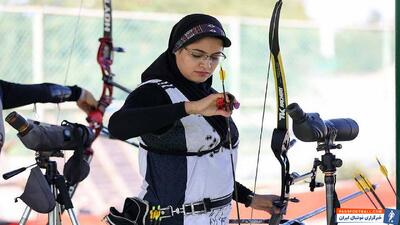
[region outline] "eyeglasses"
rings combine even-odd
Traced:
[[[220,63],[222,61],[226,59],[226,57],[224,53],[220,52],[209,55],[204,52],[200,50],[187,48],[188,47],[184,47],[185,50],[188,51],[193,60],[198,61],[204,60],[204,61],[208,60],[210,61],[212,65],[216,65]]]

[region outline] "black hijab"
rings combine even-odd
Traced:
[[[152,79],[158,79],[170,82],[176,87],[191,101],[199,100],[211,94],[217,92],[211,87],[212,83],[212,76],[203,83],[196,83],[186,79],[179,70],[176,63],[175,52],[179,49],[204,37],[216,37],[222,39],[224,47],[229,47],[231,44],[230,40],[225,36],[225,33],[221,24],[217,19],[211,16],[203,14],[192,14],[184,17],[173,27],[169,39],[168,49],[164,52],[146,69],[142,75],[141,79],[142,83]],[[204,117],[225,141],[227,136],[227,126],[224,116],[212,116],[210,117]],[[236,142],[238,138],[238,132],[235,126],[231,124],[232,139],[232,143]]]

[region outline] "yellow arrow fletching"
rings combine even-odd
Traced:
[[[378,158],[376,158],[377,161],[380,167],[380,171],[384,174],[385,177],[388,177],[388,172],[386,167],[382,164],[380,162]]]
[[[369,190],[373,189],[372,183],[364,176],[362,174],[358,175],[360,176],[362,180],[361,181],[361,182],[364,187],[368,187],[368,191]]]
[[[356,177],[355,178],[361,186],[364,191],[370,191],[370,189],[368,185],[364,179],[362,179],[361,174]]]
[[[388,177],[388,172],[385,166],[381,165],[383,166],[380,166],[380,169],[383,174],[387,177]]]
[[[365,190],[362,186],[360,182],[358,181],[356,177],[354,177],[355,183],[358,188],[363,192],[365,192]]]
[[[226,73],[223,69],[221,65],[219,73],[220,77],[221,80],[224,81],[226,77]]]

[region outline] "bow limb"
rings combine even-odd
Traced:
[[[282,1],[280,0],[276,4],[273,13],[270,24],[269,37],[269,45],[271,54],[270,55],[274,73],[277,102],[277,129],[288,130],[288,124],[286,108],[287,104],[287,92],[286,83],[283,65],[281,56],[280,52],[278,30],[279,32],[279,22],[280,12],[282,5]]]

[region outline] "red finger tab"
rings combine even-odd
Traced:
[[[220,97],[216,99],[216,107],[220,110],[225,108],[225,102],[224,98]],[[236,101],[230,101],[230,103],[228,103],[228,106],[230,110],[237,109],[240,107],[240,103]]]
[[[216,99],[216,105],[217,109],[218,109],[220,110],[225,108],[224,98],[220,97]]]

